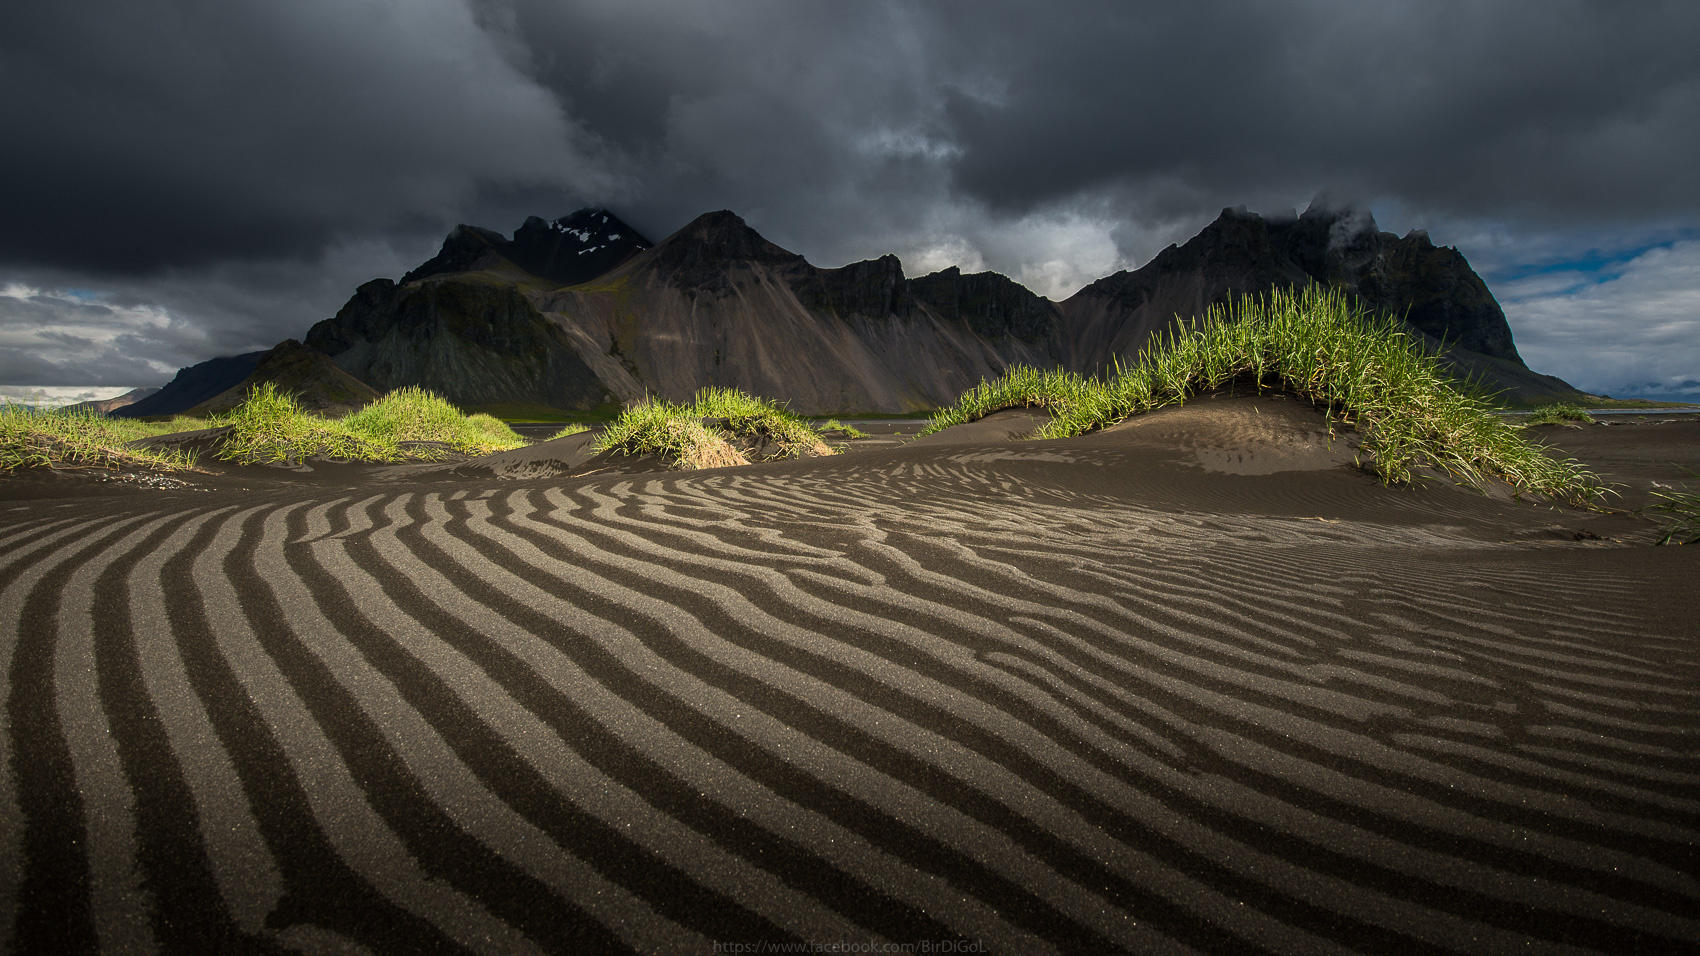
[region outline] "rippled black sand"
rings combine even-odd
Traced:
[[[1347,466],[1351,450],[1281,403],[1223,403],[1064,443],[1016,443],[981,433],[901,446],[874,440],[838,458],[680,475],[567,460],[514,479],[462,469],[330,469],[222,474],[177,491],[40,476],[0,484],[0,948],[22,953],[76,950],[708,951],[718,942],[983,940],[992,951],[1506,949],[1570,945],[1615,952],[1672,949],[1700,938],[1700,548],[1652,548],[1646,522],[1531,505],[1444,487],[1389,489]],[[1632,433],[1552,436],[1635,474]]]

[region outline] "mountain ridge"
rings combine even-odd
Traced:
[[[102,400],[89,400],[59,407],[61,412],[74,414],[85,413],[109,414],[142,400],[159,391],[159,387],[137,387],[117,396]]]
[[[537,216],[527,217],[510,239],[492,230],[465,224],[457,225],[448,235],[437,255],[403,276],[398,286],[432,276],[472,271],[503,271],[503,266],[562,285],[578,284],[606,273],[634,255],[653,247],[647,238],[604,208],[584,208],[549,222]]]
[[[467,407],[512,402],[583,408],[655,395],[680,401],[704,385],[732,386],[787,401],[801,413],[905,412],[947,404],[965,388],[1014,364],[1059,365],[1088,375],[1133,358],[1150,337],[1229,298],[1312,282],[1343,288],[1374,309],[1393,312],[1446,353],[1454,367],[1522,400],[1580,394],[1562,381],[1526,369],[1497,302],[1460,253],[1414,232],[1401,238],[1380,230],[1366,210],[1326,208],[1320,200],[1299,216],[1268,218],[1230,207],[1186,243],[1169,246],[1142,267],[1104,277],[1056,303],[995,272],[964,274],[956,266],[910,279],[894,254],[824,269],[768,240],[729,209],[705,213],[654,245],[608,210],[586,208],[551,222],[530,216],[512,237],[465,224],[450,232],[438,254],[396,282],[382,278],[363,284],[337,314],[312,326],[302,341],[344,372],[379,391],[422,384]]]

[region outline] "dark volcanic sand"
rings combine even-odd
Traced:
[[[1083,438],[1034,444],[968,432],[897,446],[919,423],[895,422],[842,457],[687,474],[641,473],[562,444],[469,465],[228,470],[174,489],[42,474],[0,480],[0,742],[0,951],[239,950],[712,951],[713,942],[983,940],[991,951],[1515,949],[1571,945],[1613,952],[1676,949],[1700,937],[1700,547],[1651,548],[1656,526],[1629,514],[1589,514],[1442,486],[1391,490],[1350,467],[1351,449],[1295,402],[1202,402]],[[1700,426],[1690,422],[1543,431],[1542,438],[1644,490],[1674,463],[1700,468]]]

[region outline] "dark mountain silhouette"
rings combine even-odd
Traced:
[[[330,416],[340,416],[356,409],[379,397],[381,393],[339,368],[324,354],[292,339],[281,343],[265,353],[253,371],[239,383],[187,410],[189,414],[198,415],[228,411],[242,402],[253,388],[270,382],[280,391],[291,394],[304,409]]]
[[[1048,336],[1056,322],[1057,308],[1050,300],[1038,296],[1008,277],[992,272],[963,275],[957,267],[950,268],[910,281],[909,287],[912,294],[942,318],[965,321],[976,333],[990,337],[1009,336],[1037,343]]]
[[[115,417],[158,417],[181,413],[239,384],[248,377],[268,353],[264,350],[239,355],[215,358],[179,370],[173,380],[148,397],[112,412]]]
[[[583,210],[553,222],[530,218],[512,237],[470,226],[456,227],[436,256],[396,282],[381,278],[361,286],[336,316],[312,326],[303,343],[342,372],[380,392],[411,383],[425,386],[464,406],[522,403],[575,409],[651,395],[678,400],[706,385],[734,386],[781,399],[802,413],[897,412],[944,405],[973,383],[1019,362],[1092,373],[1133,358],[1152,335],[1232,297],[1314,282],[1345,289],[1374,309],[1391,312],[1438,345],[1457,369],[1521,402],[1579,394],[1561,381],[1526,369],[1493,295],[1455,249],[1434,246],[1421,232],[1399,237],[1378,230],[1367,212],[1316,203],[1301,216],[1273,220],[1231,208],[1184,245],[1168,247],[1146,266],[1101,279],[1058,304],[996,273],[963,274],[955,267],[910,280],[894,255],[824,269],[771,242],[730,211],[706,213],[654,246],[606,210]],[[245,373],[197,399],[203,402],[248,377]]]
[[[537,217],[528,217],[511,240],[490,230],[462,224],[450,233],[438,254],[402,278],[402,284],[431,276],[478,271],[505,272],[517,278],[534,277],[556,285],[570,285],[586,281],[607,272],[653,244],[639,233],[605,209],[583,209],[550,222]]]
[[[915,297],[897,259],[891,256],[824,270],[766,240],[731,212],[705,214],[645,253],[596,281],[539,297],[539,306],[589,342],[581,353],[617,397],[628,400],[649,393],[681,400],[703,385],[730,385],[786,400],[798,412],[897,411],[933,406],[953,399],[964,388],[1014,362],[1043,362],[1048,357],[1037,344],[980,335],[964,320],[943,318]]]
[[[337,367],[382,393],[406,385],[423,385],[462,406],[524,401],[564,408],[587,407],[611,400],[610,393],[580,357],[581,346],[563,325],[542,314],[522,284],[497,280],[480,273],[453,273],[428,276],[398,284],[384,278],[365,283],[337,316],[314,325],[305,338],[305,345],[328,357]]]
[[[1089,285],[1060,305],[1065,318],[1059,348],[1064,364],[1083,371],[1101,369],[1117,356],[1126,361],[1153,332],[1169,327],[1177,316],[1200,316],[1210,305],[1277,286],[1296,286],[1311,282],[1346,289],[1371,309],[1399,316],[1436,346],[1444,345],[1455,370],[1522,401],[1577,394],[1569,384],[1528,370],[1516,350],[1508,323],[1489,290],[1455,248],[1434,246],[1425,233],[1415,231],[1403,237],[1380,231],[1367,211],[1332,209],[1315,204],[1298,218],[1269,220],[1240,208],[1227,210],[1185,245],[1168,247],[1142,269],[1117,273]]]

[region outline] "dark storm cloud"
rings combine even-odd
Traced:
[[[463,5],[453,0],[411,0],[403,5],[302,0],[289,3],[221,2],[31,4],[9,11],[0,46],[0,120],[13,143],[0,153],[0,194],[7,216],[0,259],[124,272],[240,257],[311,254],[341,236],[364,236],[437,222],[466,204],[482,184],[516,181],[607,190],[610,185],[587,158],[595,138],[572,127],[551,96],[509,65]]]
[[[0,281],[39,290],[83,287],[170,315],[176,331],[113,326],[109,333],[142,335],[135,352],[154,364],[179,365],[300,335],[370,275],[396,275],[425,258],[456,221],[511,231],[523,217],[604,203],[657,240],[702,211],[731,207],[774,240],[826,266],[897,251],[911,273],[951,264],[1002,270],[1055,296],[1187,238],[1226,204],[1277,212],[1327,187],[1373,202],[1385,227],[1420,226],[1501,266],[1563,256],[1578,243],[1636,242],[1700,218],[1700,181],[1687,170],[1700,150],[1700,75],[1689,47],[1700,26],[1696,4],[1468,3],[1098,3],[581,0],[302,0],[295,2],[95,2],[20,6],[0,34],[0,118],[10,143],[0,154]],[[28,323],[15,296],[0,299],[0,324]],[[43,377],[38,354],[0,360]],[[106,321],[134,325],[141,313],[116,307]],[[73,313],[75,301],[50,297],[45,308]]]
[[[571,4],[524,0],[504,6],[503,29],[523,51],[532,73],[586,129],[594,130],[641,186],[622,202],[621,214],[657,239],[696,215],[717,208],[733,208],[777,240],[829,260],[848,244],[843,235],[878,228],[886,238],[921,228],[937,203],[948,201],[939,82],[932,75],[936,23],[902,4],[762,2],[723,4],[631,2]]]
[[[986,91],[952,91],[948,111],[961,153],[956,182],[963,190],[998,206],[1018,209],[1096,189],[1129,188],[1186,203],[1191,196],[1251,199],[1331,185],[1369,196],[1397,198],[1439,214],[1523,217],[1546,222],[1693,213],[1700,204],[1700,180],[1686,172],[1700,142],[1700,80],[1692,44],[1700,29],[1700,8],[1692,4],[1466,3],[1314,3],[1190,4],[1137,9],[1113,4],[1101,16],[1071,17],[1017,7],[1006,17],[974,17],[955,39],[965,73],[992,76]]]
[[[8,217],[0,259],[133,270],[234,257],[314,254],[336,238],[438,234],[456,218],[560,211],[580,201],[615,202],[657,234],[706,209],[730,205],[802,246],[838,252],[849,232],[914,233],[974,205],[994,224],[1057,208],[1106,203],[1128,218],[1198,217],[1225,203],[1282,204],[1327,185],[1446,216],[1513,216],[1537,221],[1692,214],[1700,201],[1700,180],[1687,172],[1700,147],[1700,89],[1690,43],[1700,32],[1700,7],[1691,4],[1453,3],[936,4],[483,2],[315,3],[38,4],[14,12],[0,46],[1,120],[21,146],[0,152],[0,185]]]

